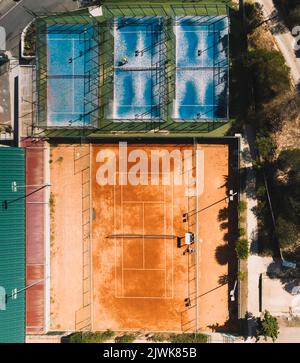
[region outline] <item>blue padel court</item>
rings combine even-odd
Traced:
[[[148,17],[142,18],[123,17],[115,19],[114,26],[114,92],[113,119],[118,120],[144,120],[156,118],[160,116],[159,97],[160,97],[159,86],[162,81],[163,75],[164,48],[166,45],[162,38],[163,23],[161,17]]]
[[[74,126],[89,125],[91,122],[92,103],[90,90],[95,76],[97,76],[93,67],[92,52],[93,47],[98,46],[93,39],[94,28],[87,24],[75,24],[65,32],[62,25],[52,25],[48,26],[47,35],[47,122],[48,126]]]
[[[184,17],[177,17],[174,26],[174,31],[176,38],[176,76],[175,93],[174,118],[180,120],[223,119],[227,119],[227,96],[226,79],[228,75],[228,17],[194,16],[186,16]]]
[[[228,121],[229,75],[228,47],[229,41],[229,19],[227,15],[177,16],[168,18],[160,15],[148,16],[117,16],[102,24],[57,24],[47,25],[46,34],[46,80],[46,88],[47,104],[40,108],[40,117],[44,116],[47,125],[57,127],[77,127],[88,126],[95,127],[101,120],[110,122],[141,121],[175,122],[196,121]]]

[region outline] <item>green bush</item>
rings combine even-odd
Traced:
[[[68,341],[70,343],[82,343],[82,334],[81,332],[77,332],[75,333],[74,333],[67,338],[69,338]]]
[[[239,213],[241,213],[245,212],[247,208],[247,204],[246,201],[241,200],[240,202],[239,200],[238,209]]]
[[[264,336],[265,340],[268,337],[273,338],[272,339],[274,343],[277,338],[279,333],[279,327],[277,319],[273,316],[267,311],[265,311],[264,316],[260,323],[259,329],[259,335],[260,335]]]
[[[247,276],[247,272],[245,271],[239,271],[237,275],[239,281],[243,281],[245,280]]]
[[[146,339],[149,341],[156,342],[163,342],[169,340],[166,337],[160,334],[155,334],[150,336]]]
[[[35,54],[36,40],[36,27],[34,23],[32,23],[27,30],[24,41],[24,51],[25,55],[29,55],[31,56]]]
[[[246,222],[246,217],[244,215],[240,215],[239,218],[239,223],[241,224]]]
[[[134,334],[125,334],[121,336],[115,338],[115,342],[118,343],[133,343],[135,341],[136,337]]]
[[[180,334],[174,334],[170,336],[169,341],[172,343],[207,343],[208,341],[208,336],[204,334],[198,333],[195,334],[191,333],[184,333]]]
[[[77,332],[71,335],[69,339],[70,344],[71,343],[99,343],[104,342],[110,339],[114,336],[114,332],[110,330],[106,330],[105,332]]]
[[[246,230],[243,228],[239,228],[239,235],[240,237],[244,237],[246,234]]]
[[[275,154],[276,148],[276,142],[272,136],[268,135],[269,136],[258,135],[256,139],[256,142],[259,153],[263,160],[267,160],[271,161],[273,158]]]
[[[248,258],[249,254],[249,244],[247,240],[248,239],[241,238],[237,240],[236,245],[236,252],[239,259],[243,260]]]

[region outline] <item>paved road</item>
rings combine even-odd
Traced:
[[[69,0],[45,0],[41,1],[33,0],[22,0],[17,3],[12,0],[0,0],[0,26],[2,26],[6,29],[7,39],[7,50],[9,50],[14,57],[18,57],[19,53],[19,45],[21,32],[28,23],[34,18],[27,10],[39,13],[44,12],[71,10],[78,9],[77,1]]]
[[[291,74],[295,84],[298,84],[300,80],[300,58],[296,58],[294,47],[294,38],[288,29],[284,25],[281,19],[276,20],[284,30],[284,32],[276,34],[273,32],[274,37],[278,47],[284,57],[286,62],[291,69]],[[267,19],[276,12],[274,5],[272,0],[255,0],[259,3],[263,5],[263,9],[265,18]],[[269,25],[272,32],[273,22],[269,22]]]

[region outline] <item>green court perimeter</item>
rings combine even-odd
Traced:
[[[50,137],[73,138],[83,137],[94,138],[103,136],[128,134],[140,136],[145,135],[160,136],[175,135],[179,136],[191,135],[191,133],[200,133],[204,136],[219,137],[226,135],[231,126],[233,120],[227,120],[175,121],[171,116],[175,91],[175,46],[172,19],[176,16],[206,15],[213,16],[230,15],[230,1],[178,1],[174,0],[150,1],[119,1],[102,1],[103,17],[91,18],[85,10],[62,14],[47,14],[41,15],[36,19],[37,29],[37,66],[36,89],[38,102],[36,117],[32,125],[38,127],[41,134]],[[164,99],[163,106],[164,119],[147,121],[129,121],[122,122],[109,119],[107,115],[107,109],[113,97],[113,59],[112,55],[114,47],[112,31],[112,19],[119,16],[163,16],[165,20],[166,55],[167,59],[165,69],[166,82],[161,91]],[[99,40],[99,50],[94,50],[94,62],[99,69],[99,87],[97,91],[98,96],[97,117],[93,117],[92,124],[81,127],[48,127],[47,122],[47,33],[46,29],[48,24],[92,24],[96,27]]]

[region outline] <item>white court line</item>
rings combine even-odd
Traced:
[[[74,41],[72,41],[72,61],[73,71],[73,75],[75,75],[75,62],[73,61],[75,57],[75,48]],[[73,78],[73,83],[72,81],[73,87],[73,91],[72,95],[73,103],[72,108],[74,113],[75,105],[74,95],[75,93],[75,78]]]
[[[145,240],[144,236],[145,232],[145,203],[142,202],[142,210],[143,216],[142,221],[143,219],[143,228],[142,226],[143,234],[143,270],[145,267]]]
[[[119,34],[116,36],[120,37],[119,33],[120,34],[162,34],[162,31],[157,31],[159,32],[153,31],[144,31],[140,30],[136,31],[120,31],[117,26],[115,26],[116,32]]]
[[[125,201],[122,203],[134,204],[138,203],[151,204],[162,204],[166,202],[162,201],[140,201],[134,200],[136,201]]]
[[[133,299],[159,299],[163,300],[164,299],[173,299],[173,297],[166,297],[156,296],[152,297],[148,296],[116,296],[116,298]],[[139,330],[138,328],[137,330]]]
[[[54,111],[56,112],[51,111],[53,112],[48,112],[49,115],[64,114],[74,114],[72,115],[80,114],[80,112],[72,112],[74,111],[70,112],[72,111],[68,112],[58,112]]]
[[[165,296],[167,296],[167,245],[166,240],[164,237],[164,242],[165,260],[165,270],[164,268],[165,276]],[[167,212],[166,209],[166,204],[165,202],[164,205],[164,232],[165,236],[167,234],[166,227]],[[166,202],[166,189],[164,186],[164,201]]]
[[[167,296],[167,261],[166,263],[167,255],[167,247],[166,240],[164,237],[165,260],[165,269],[145,269],[145,239],[143,236],[143,269],[131,268],[124,268],[122,263],[122,297],[126,297],[124,295],[124,271],[128,270],[135,271],[164,271],[165,284],[165,291],[164,295],[160,297],[155,297],[163,299],[168,297]],[[165,196],[166,192],[166,188],[164,185],[164,202],[154,203],[150,201],[123,201],[123,186],[121,186],[121,207],[123,211],[123,204],[130,203],[139,204],[142,206],[143,214],[142,218],[143,224],[143,235],[145,232],[145,204],[163,204],[164,212],[164,231],[166,234],[166,198]],[[123,255],[123,237],[122,239],[122,257]],[[172,267],[172,281],[173,279],[173,265]],[[173,283],[172,285],[172,299],[173,297]],[[132,298],[142,298],[140,297],[129,297]],[[123,213],[122,214],[122,223],[123,223]],[[122,225],[122,232],[124,232],[123,228],[123,224]],[[145,298],[154,298],[152,297],[142,297]],[[172,252],[173,254],[173,249]]]
[[[164,269],[150,268],[124,268],[125,272],[126,270],[133,271],[164,271]]]
[[[202,105],[200,104],[189,105],[181,104],[181,107],[193,107],[197,106],[206,107],[212,107],[217,105],[205,104]]]
[[[115,298],[118,294],[117,287],[117,241],[116,238],[114,242],[115,252]],[[113,196],[114,207],[113,208],[113,222],[114,230],[116,230],[116,183],[114,183],[113,192],[114,195]]]
[[[174,299],[174,258],[173,254],[174,250],[173,241],[171,243],[171,250],[170,248],[171,256],[171,267],[172,279],[171,286],[172,290],[171,297],[167,295],[166,287],[168,286],[167,275],[167,254],[169,245],[164,237],[165,247],[165,269],[145,269],[145,264],[144,259],[143,262],[143,269],[131,268],[124,268],[124,251],[123,246],[124,240],[122,237],[122,260],[121,295],[118,294],[118,287],[117,289],[118,282],[117,263],[115,263],[115,298],[125,298],[148,299]],[[160,271],[165,271],[165,292],[164,296],[124,296],[124,271],[128,270],[147,271],[155,270]],[[166,186],[164,186],[164,201],[136,201],[131,200],[127,201],[123,201],[123,194],[124,196],[123,186],[119,186],[114,185],[114,214],[113,221],[115,231],[117,227],[117,220],[116,209],[117,205],[116,200],[116,193],[117,186],[120,190],[120,194],[121,220],[122,232],[124,232],[123,205],[128,203],[129,204],[139,204],[143,206],[143,233],[145,229],[145,205],[150,203],[155,204],[163,204],[164,212],[164,228],[165,234],[167,229],[167,213],[170,211],[167,209],[166,190]],[[172,183],[171,188],[172,188],[171,197],[171,206],[172,224],[171,229],[174,233],[174,213],[173,209],[174,203],[174,187]],[[115,239],[115,262],[117,262],[117,243]],[[143,249],[144,247],[144,237],[143,239]],[[143,258],[145,258],[143,251]],[[163,185],[159,185],[160,187]]]
[[[93,218],[91,218],[93,215],[93,184],[92,169],[93,155],[93,151],[91,143],[89,145],[89,159],[90,164],[89,177],[89,184],[90,194],[89,199],[90,227],[90,231],[89,229],[90,237],[89,235],[90,241],[90,275],[91,303],[90,301],[91,307],[90,313],[91,319],[91,330],[93,330],[94,324],[94,300],[93,298],[94,294],[93,265]]]
[[[174,298],[174,262],[173,264],[174,258],[174,245],[172,242],[172,252],[171,257],[172,265],[172,298]],[[172,235],[174,235],[174,186],[172,183],[172,195],[171,193],[172,199],[171,204],[172,206],[171,210],[172,216]]]
[[[119,105],[118,107],[133,107],[137,109],[137,108],[146,107],[152,107],[157,106],[157,104],[153,104],[152,106],[152,104],[146,105],[137,105],[139,106],[134,105],[130,104],[132,105],[121,104],[123,105]]]
[[[203,34],[216,33],[220,33],[220,31],[216,31],[202,30],[178,30],[177,33],[196,33]],[[182,27],[182,25],[177,25],[178,27]],[[196,25],[192,25],[191,26],[195,26]],[[190,25],[188,25],[186,26],[190,26]]]
[[[80,39],[78,38],[55,38],[49,37],[49,34],[52,34],[50,33],[48,33],[47,37],[48,43],[52,41],[58,41],[56,40],[63,41],[80,41]]]
[[[124,296],[124,264],[123,260],[124,252],[124,238],[122,238],[122,276],[121,280],[122,288],[121,286],[122,296]],[[124,233],[124,223],[123,214],[124,216],[123,209],[123,186],[121,186],[121,220],[122,233]]]

